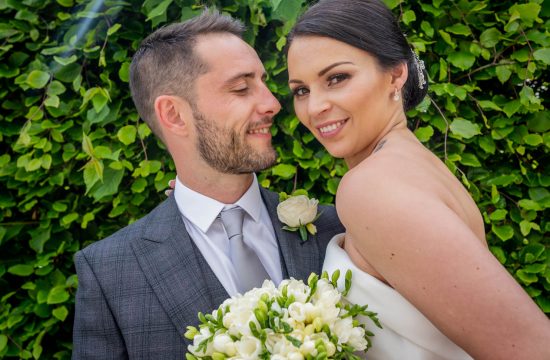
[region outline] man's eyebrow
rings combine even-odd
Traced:
[[[234,75],[224,82],[227,86],[237,81],[242,78],[248,78],[252,79],[256,77],[256,74],[253,72],[242,72]],[[264,71],[261,75],[261,79],[264,80],[267,78],[267,75]]]
[[[347,61],[340,61],[342,62],[337,62],[330,65],[318,72],[318,77],[320,77],[324,75],[333,68],[343,64],[353,64],[353,62]],[[291,83],[302,83],[303,81],[295,79],[291,79],[287,82],[290,84]]]

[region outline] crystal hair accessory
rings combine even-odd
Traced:
[[[424,75],[425,65],[423,60],[420,60],[419,56],[416,53],[413,49],[411,49],[418,74],[418,87],[423,90],[425,83],[426,85],[426,80]]]

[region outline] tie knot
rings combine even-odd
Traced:
[[[223,210],[221,211],[220,216],[221,220],[226,231],[229,239],[230,239],[237,235],[242,235],[242,231],[244,216],[244,210],[240,207],[234,207],[234,208]]]

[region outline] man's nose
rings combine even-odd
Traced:
[[[278,113],[281,109],[281,105],[280,103],[266,85],[264,84],[261,91],[260,98],[260,102],[258,107],[258,111],[263,114],[272,116]]]

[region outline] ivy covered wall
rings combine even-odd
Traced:
[[[74,252],[141,217],[165,198],[166,182],[175,176],[174,167],[166,153],[137,114],[128,93],[128,72],[130,59],[140,40],[159,26],[191,17],[200,12],[202,2],[242,19],[249,27],[245,38],[258,50],[267,70],[270,89],[281,99],[284,109],[278,116],[273,132],[280,163],[259,175],[262,185],[278,191],[291,191],[294,187],[305,188],[326,203],[332,202],[339,180],[346,170],[342,161],[331,158],[293,116],[282,51],[287,33],[306,4],[306,0],[239,0],[233,1],[165,0],[0,0],[0,358],[70,359],[74,296],[78,284],[72,260]],[[427,64],[430,80],[430,97],[416,109],[409,112],[410,125],[420,140],[433,150],[467,186],[484,216],[490,249],[544,311],[550,314],[550,158],[549,67],[550,61],[550,1],[385,0],[403,24],[403,30]]]

